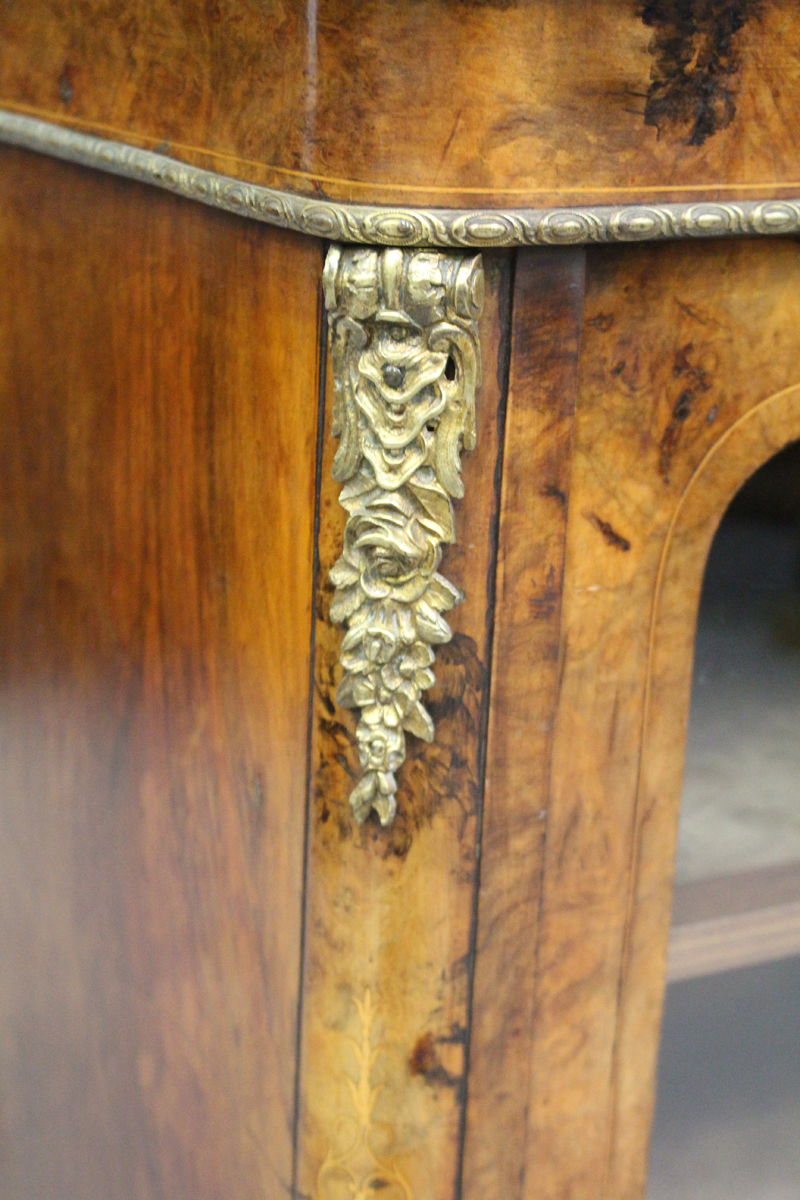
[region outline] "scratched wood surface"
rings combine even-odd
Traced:
[[[319,246],[152,191],[18,151],[0,150],[0,771],[0,1192],[6,1200],[243,1200],[284,1197],[291,1178],[311,604]]]
[[[800,378],[800,248],[796,243],[724,243],[594,250],[588,253],[561,620],[561,657],[543,871],[529,1092],[518,1118],[526,1123],[526,1167],[521,1194],[530,1200],[640,1200],[643,1194],[670,911],[671,885],[695,615],[703,566],[713,530],[735,490],[763,460],[800,432],[796,389],[769,404],[765,401]]]
[[[485,3],[429,0],[143,0],[122,4],[99,0],[20,0],[0,5],[0,105],[173,154],[179,159],[312,197],[475,207],[629,202],[635,199],[748,199],[800,192],[800,153],[796,115],[800,96],[800,12],[794,0],[496,0]]]
[[[466,592],[466,600],[447,615],[455,636],[449,644],[437,648],[436,685],[425,696],[437,730],[433,745],[409,737],[407,760],[398,773],[398,816],[386,831],[372,819],[359,829],[352,817],[347,797],[360,773],[354,744],[355,714],[334,704],[342,632],[327,617],[333,590],[327,574],[341,551],[344,517],[330,470],[335,446],[327,421],[321,492],[314,707],[300,1088],[299,1193],[320,1200],[354,1200],[376,1189],[388,1200],[454,1196],[459,1176],[468,1029],[477,844],[482,800],[482,753],[487,715],[499,457],[507,375],[507,308],[510,288],[509,255],[485,255],[487,298],[481,325],[483,381],[477,396],[478,448],[462,457],[466,497],[456,503],[457,544],[446,548],[440,572]]]

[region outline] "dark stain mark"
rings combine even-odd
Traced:
[[[704,314],[694,306],[686,302],[681,301],[675,298],[675,302],[680,310],[691,319],[705,326],[709,325],[711,322],[708,316]]]
[[[620,362],[616,364],[614,368],[612,368],[611,373],[612,376],[617,377],[622,374],[627,364],[625,360],[621,360]]]
[[[689,343],[683,347],[678,348],[675,353],[675,359],[673,367],[673,377],[678,378],[687,373],[702,390],[708,390],[711,385],[711,375],[701,367],[691,363],[689,356],[694,348],[693,343]]]
[[[541,491],[541,496],[548,498],[556,499],[562,508],[566,508],[567,500],[565,493],[554,484],[551,483],[544,486]]]
[[[69,105],[74,92],[71,69],[68,64],[64,69],[58,81],[58,93],[61,100],[65,105]]]
[[[673,409],[672,416],[665,430],[660,443],[659,470],[663,478],[668,482],[671,462],[679,441],[681,428],[691,413],[693,394],[690,390],[686,390],[680,396]]]
[[[589,521],[592,526],[599,531],[607,544],[624,552],[630,551],[631,547],[630,541],[615,531],[609,522],[604,520],[594,513],[584,513],[585,518]]]
[[[409,1060],[409,1069],[412,1075],[425,1075],[436,1067],[438,1059],[433,1034],[429,1032],[419,1037],[415,1045]]]
[[[681,424],[687,419],[691,412],[694,394],[690,389],[686,389],[680,395],[673,409],[672,417],[675,422]]]
[[[420,1076],[429,1084],[440,1085],[460,1090],[463,1082],[462,1077],[451,1074],[440,1061],[437,1049],[437,1044],[446,1042],[452,1044],[455,1039],[451,1038],[435,1039],[433,1034],[429,1032],[419,1037],[409,1059],[409,1068],[411,1075]],[[459,1038],[459,1042],[463,1042],[463,1038]]]
[[[261,826],[264,817],[266,804],[263,782],[259,773],[257,773],[254,778],[251,789],[251,805],[253,813],[257,823]]]
[[[560,586],[557,586],[554,565],[550,563],[544,587],[537,590],[529,599],[529,604],[532,619],[547,619],[553,615],[560,600]]]
[[[698,393],[710,391],[712,384],[712,379],[709,373],[700,366],[693,365],[689,357],[694,348],[692,342],[676,350],[673,368],[673,377],[682,381],[684,386],[672,409],[671,416],[660,441],[659,471],[665,481],[669,483],[669,474],[672,458],[679,443],[682,427],[692,413]]]
[[[237,789],[239,818],[250,852],[257,855],[262,846],[267,813],[269,808],[269,797],[261,774],[257,771],[250,775],[243,763],[240,785]]]
[[[614,324],[615,319],[613,314],[599,314],[595,317],[587,320],[587,324],[597,329],[602,332],[606,332],[610,330]]]
[[[458,1045],[465,1045],[467,1038],[467,1031],[465,1027],[454,1021],[451,1025],[449,1034],[440,1036],[437,1040],[439,1044]]]
[[[439,165],[439,170],[443,166],[448,154],[463,113],[464,104],[459,109],[455,117],[451,131],[448,137],[442,152]]]
[[[690,146],[702,146],[707,139],[730,125],[734,117],[740,62],[736,42],[737,36],[746,23],[759,15],[763,0],[645,0],[639,4],[639,13],[644,24],[656,30],[649,49],[653,59],[650,84],[645,107],[645,124],[657,128],[659,136],[671,133]]]

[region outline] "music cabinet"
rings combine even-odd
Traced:
[[[672,876],[695,617],[706,552],[727,504],[746,479],[800,431],[800,170],[795,114],[800,100],[800,11],[787,0],[506,0],[137,0],[9,0],[0,5],[0,1188],[7,1200],[366,1200],[642,1200],[669,930]]]

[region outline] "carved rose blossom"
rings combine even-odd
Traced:
[[[348,626],[341,648],[342,679],[336,694],[336,703],[361,710],[356,736],[363,776],[350,797],[356,819],[362,823],[374,808],[384,826],[395,818],[396,769],[404,762],[406,732],[431,742],[435,727],[420,698],[434,683],[432,646],[448,641],[453,633],[442,615],[460,601],[462,593],[438,573],[443,544],[455,540],[451,496],[461,496],[460,449],[474,444],[474,392],[479,370],[476,318],[480,310],[482,278],[479,260],[428,251],[331,249],[324,273],[326,302],[331,313],[331,342],[335,390],[334,432],[340,439],[333,472],[343,483],[340,500],[348,514],[342,554],[329,575],[335,588],[330,617]]]
[[[397,788],[394,772],[405,760],[405,740],[403,732],[399,729],[389,730],[360,723],[357,732],[357,739],[360,761],[365,773],[351,794],[350,801],[356,819],[360,824],[366,819],[373,808],[377,811],[382,825],[386,826],[392,822],[396,813],[395,795]]]

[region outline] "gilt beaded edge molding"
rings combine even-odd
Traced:
[[[602,242],[630,242],[687,238],[792,234],[800,233],[800,199],[752,201],[533,209],[450,209],[360,205],[309,199],[193,167],[165,155],[71,130],[53,123],[0,109],[0,141],[156,186],[205,204],[309,235],[346,242],[387,245],[483,248],[521,245],[572,245]]]
[[[356,736],[363,775],[349,798],[356,820],[362,824],[374,808],[385,827],[393,821],[396,810],[396,772],[406,757],[406,732],[432,742],[435,728],[420,695],[434,684],[432,646],[450,641],[452,633],[442,614],[461,601],[462,593],[438,573],[443,545],[455,541],[452,499],[463,497],[460,450],[473,450],[476,441],[475,392],[481,374],[477,319],[482,311],[484,282],[481,258],[433,250],[333,246],[329,248],[322,276],[328,314],[334,391],[332,433],[340,440],[333,464],[333,477],[343,484],[339,501],[348,513],[342,554],[329,574],[335,590],[330,610],[331,620],[348,625],[339,656],[344,674],[336,693],[337,704],[360,710]]]

